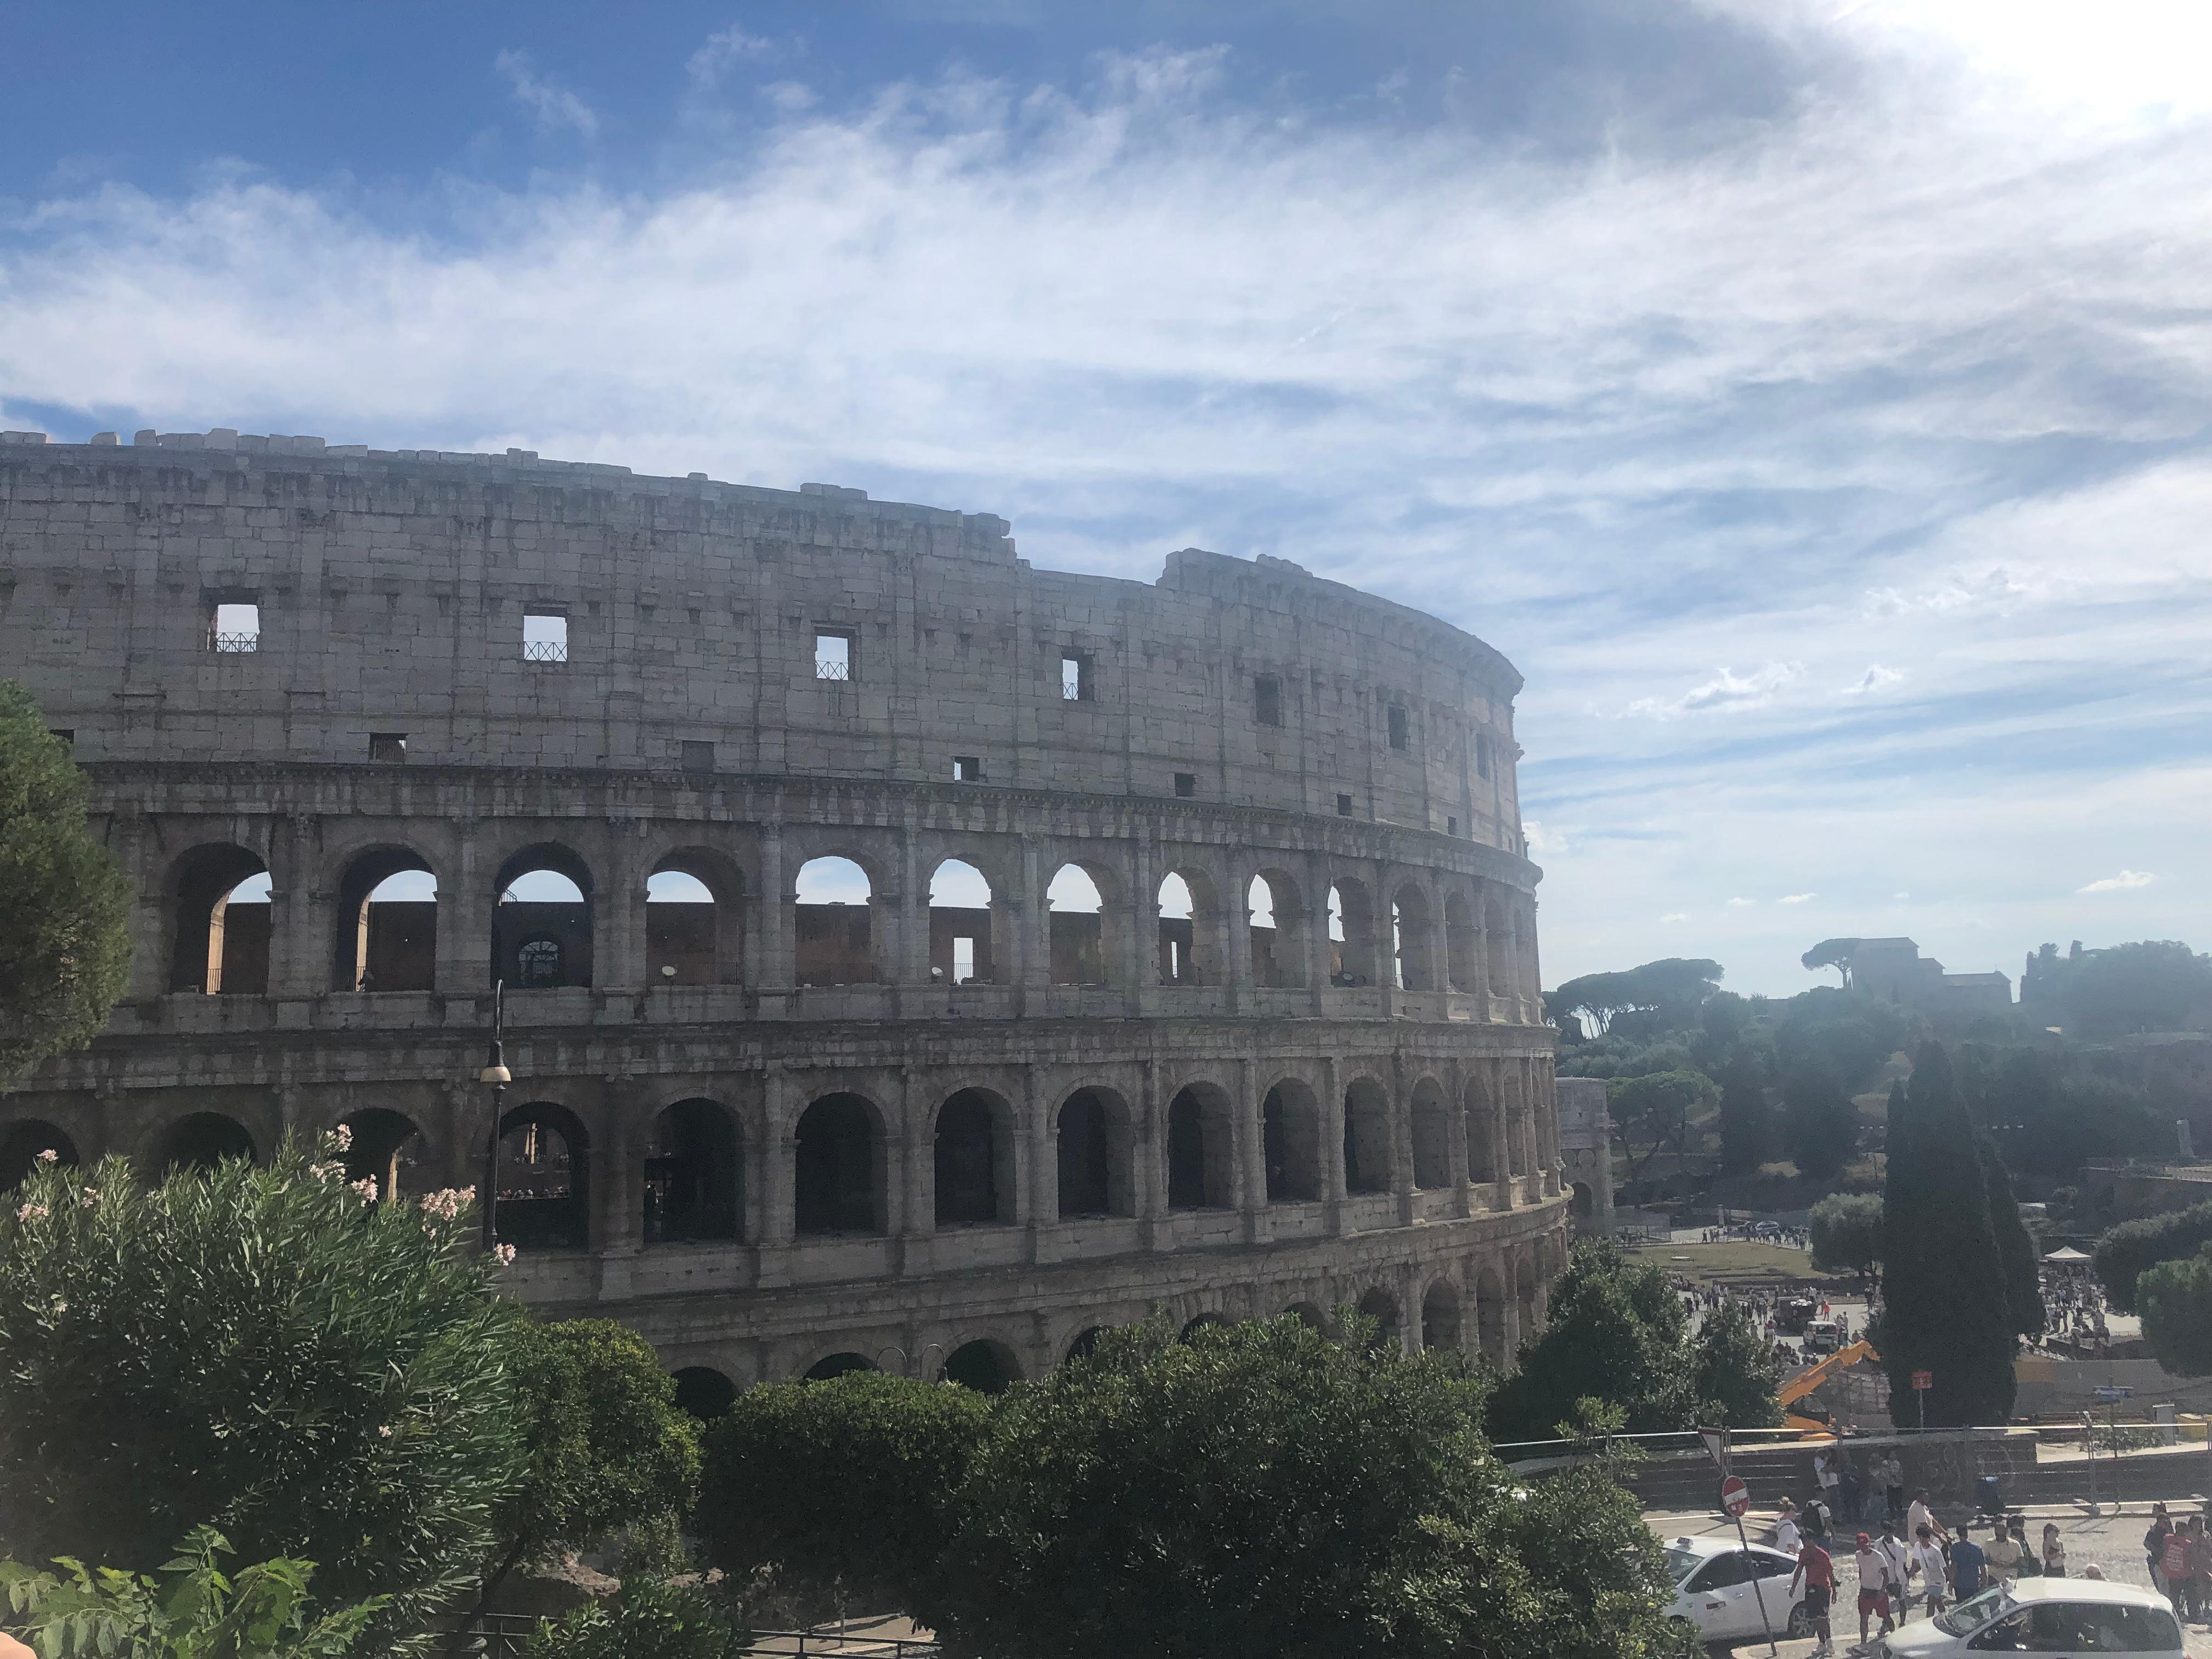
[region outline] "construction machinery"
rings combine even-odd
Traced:
[[[1880,1356],[1869,1342],[1862,1339],[1828,1355],[1787,1380],[1778,1391],[1778,1401],[1785,1411],[1785,1425],[1802,1435],[1832,1435],[1834,1425],[1827,1419],[1791,1410],[1792,1406],[1814,1393],[1821,1384],[1839,1371],[1863,1360],[1879,1362]]]

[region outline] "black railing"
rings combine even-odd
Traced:
[[[817,1629],[812,1631],[755,1631],[738,1653],[747,1659],[939,1659],[942,1649],[933,1642],[871,1634],[865,1630],[841,1633],[833,1630]],[[469,1626],[470,1650],[485,1659],[520,1659],[527,1642],[540,1623],[534,1616],[486,1613]]]
[[[827,658],[817,658],[815,666],[817,680],[847,681],[851,678],[849,661]]]
[[[210,635],[211,648],[216,653],[225,654],[250,653],[258,652],[258,633],[217,633]]]
[[[565,663],[568,659],[568,646],[565,641],[545,640],[526,641],[523,653],[524,660],[532,662]]]

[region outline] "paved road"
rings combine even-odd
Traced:
[[[2128,1505],[2117,1515],[2108,1508],[2101,1516],[2089,1517],[2078,1508],[2024,1509],[2030,1539],[2039,1541],[2044,1522],[2056,1522],[2067,1547],[2069,1572],[2077,1574],[2087,1563],[2097,1562],[2108,1579],[2148,1586],[2150,1578],[2139,1541],[2150,1523],[2148,1504]],[[1857,1641],[1856,1578],[1853,1550],[1845,1546],[1836,1550],[1838,1617],[1832,1623],[1838,1652]],[[1654,1515],[1647,1518],[1662,1538],[1735,1535],[1732,1525],[1714,1515]],[[2212,1628],[2188,1626],[2185,1652],[2193,1659],[2212,1659]],[[1754,1514],[1747,1522],[1754,1541],[1767,1541],[1772,1517]],[[1812,1651],[1813,1641],[1778,1644],[1783,1659],[1800,1659]],[[1762,1640],[1724,1650],[1745,1659],[1766,1654],[1766,1644]],[[2184,1504],[2169,1504],[2172,1513],[2185,1513]]]

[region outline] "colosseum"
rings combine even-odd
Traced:
[[[82,1159],[118,1149],[155,1168],[270,1149],[283,1136],[351,1125],[356,1167],[401,1190],[472,1183],[501,1111],[501,1224],[521,1295],[551,1313],[617,1316],[647,1335],[700,1407],[751,1382],[873,1366],[991,1385],[1049,1370],[1103,1327],[1163,1310],[1178,1324],[1358,1305],[1401,1342],[1510,1356],[1563,1263],[1566,1226],[1548,1029],[1540,1021],[1532,866],[1517,816],[1513,666],[1469,634],[1281,562],[1180,550],[1153,584],[1032,568],[996,516],[884,502],[829,484],[790,492],[505,455],[381,451],[222,431],[67,445],[0,434],[0,672],[27,681],[92,780],[96,827],[137,884],[133,979],[105,1035],[0,1099],[0,1185],[45,1146]],[[501,1100],[479,1079],[500,985],[512,1085]]]

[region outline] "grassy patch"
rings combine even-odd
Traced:
[[[1653,1244],[1641,1253],[1643,1259],[1658,1262],[1676,1275],[1700,1283],[1715,1279],[1792,1281],[1816,1278],[1808,1253],[1760,1243],[1731,1242],[1716,1244]]]

